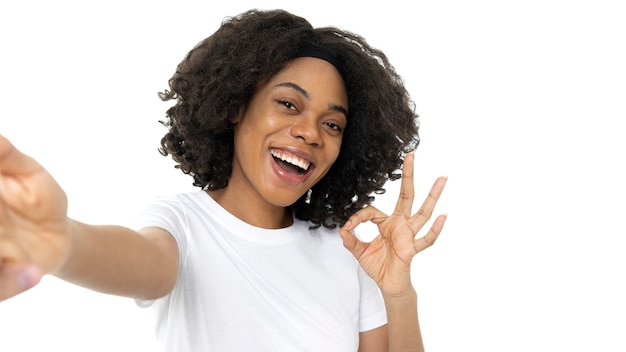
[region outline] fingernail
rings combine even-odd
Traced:
[[[40,273],[38,269],[34,267],[27,267],[20,271],[17,277],[19,288],[25,291],[33,287],[40,281],[41,277]]]

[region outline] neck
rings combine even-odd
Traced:
[[[245,198],[241,198],[238,193],[229,191],[229,186],[223,189],[207,192],[212,198],[232,215],[249,224],[260,228],[273,229],[285,228],[293,224],[293,217],[289,208],[274,206],[260,206]]]

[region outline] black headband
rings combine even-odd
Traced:
[[[343,67],[339,58],[335,53],[329,50],[322,47],[316,46],[304,46],[299,49],[295,54],[294,58],[305,57],[312,57],[321,59],[326,61],[333,65],[345,80],[345,73]]]

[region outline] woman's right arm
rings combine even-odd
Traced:
[[[89,225],[71,220],[69,250],[67,258],[61,267],[50,273],[60,278],[78,285],[101,292],[147,300],[159,298],[169,293],[175,284],[178,273],[178,248],[175,240],[166,230],[156,227],[144,228],[138,232],[124,227],[111,225]]]
[[[36,284],[42,275],[51,274],[68,281],[100,292],[142,299],[154,299],[166,295],[173,287],[178,275],[178,250],[176,242],[168,232],[160,228],[150,227],[137,231],[119,226],[89,225],[67,218],[67,199],[64,192],[48,172],[35,160],[19,151],[4,137],[0,135],[0,301],[20,293]]]

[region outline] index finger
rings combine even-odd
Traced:
[[[414,183],[413,179],[414,171],[414,153],[410,153],[406,155],[403,165],[401,184],[399,197],[393,214],[403,215],[406,217],[411,217],[411,211],[414,198]]]

